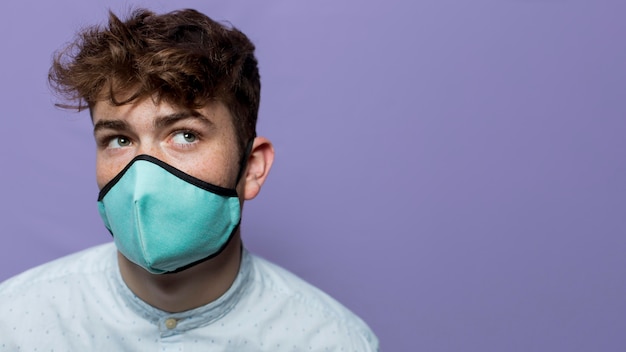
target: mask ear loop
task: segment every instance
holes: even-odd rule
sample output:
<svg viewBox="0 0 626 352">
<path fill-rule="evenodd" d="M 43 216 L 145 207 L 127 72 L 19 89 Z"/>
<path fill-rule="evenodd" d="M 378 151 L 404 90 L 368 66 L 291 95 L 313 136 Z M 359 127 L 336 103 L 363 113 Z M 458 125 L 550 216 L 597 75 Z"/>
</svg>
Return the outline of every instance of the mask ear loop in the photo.
<svg viewBox="0 0 626 352">
<path fill-rule="evenodd" d="M 251 153 L 255 138 L 256 138 L 256 133 L 254 133 L 252 137 L 247 144 L 246 149 L 239 164 L 240 164 L 240 168 L 236 179 L 235 188 L 239 182 L 247 166 L 248 159 Z"/>
</svg>

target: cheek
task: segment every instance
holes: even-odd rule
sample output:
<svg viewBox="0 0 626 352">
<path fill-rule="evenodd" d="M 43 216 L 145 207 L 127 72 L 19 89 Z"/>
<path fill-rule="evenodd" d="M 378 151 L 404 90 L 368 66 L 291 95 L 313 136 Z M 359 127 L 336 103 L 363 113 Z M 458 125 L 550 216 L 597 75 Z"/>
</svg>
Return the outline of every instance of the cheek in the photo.
<svg viewBox="0 0 626 352">
<path fill-rule="evenodd" d="M 105 173 L 100 167 L 96 167 L 96 181 L 99 189 L 101 190 L 112 177 L 109 177 L 108 173 Z"/>
<path fill-rule="evenodd" d="M 205 158 L 201 161 L 188 166 L 184 171 L 193 176 L 202 180 L 222 187 L 231 188 L 234 182 L 235 181 L 231 180 L 229 163 L 223 157 L 216 156 L 209 158 Z"/>
<path fill-rule="evenodd" d="M 210 153 L 204 153 L 200 156 L 186 160 L 181 169 L 187 173 L 206 182 L 227 188 L 233 188 L 235 185 L 235 180 L 239 165 L 238 158 L 232 156 L 230 152 L 225 148 L 221 149 L 216 148 Z"/>
<path fill-rule="evenodd" d="M 96 181 L 99 189 L 101 189 L 110 181 L 121 171 L 121 167 L 116 166 L 109 163 L 105 163 L 97 159 L 96 162 Z"/>
</svg>

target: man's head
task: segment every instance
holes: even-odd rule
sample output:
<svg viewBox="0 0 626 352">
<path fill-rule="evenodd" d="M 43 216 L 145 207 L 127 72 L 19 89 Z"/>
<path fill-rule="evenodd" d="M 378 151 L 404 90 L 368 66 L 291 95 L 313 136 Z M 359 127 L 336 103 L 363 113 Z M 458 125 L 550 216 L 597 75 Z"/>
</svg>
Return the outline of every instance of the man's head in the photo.
<svg viewBox="0 0 626 352">
<path fill-rule="evenodd" d="M 227 27 L 194 10 L 184 10 L 158 15 L 146 10 L 137 10 L 124 22 L 110 12 L 108 25 L 104 27 L 94 26 L 82 31 L 75 42 L 56 55 L 49 73 L 49 81 L 55 90 L 73 103 L 61 106 L 81 110 L 87 108 L 92 109 L 97 102 L 105 102 L 119 106 L 144 98 L 150 98 L 187 109 L 200 109 L 213 102 L 222 102 L 232 115 L 240 154 L 254 136 L 260 97 L 260 79 L 254 52 L 254 46 L 245 35 L 235 28 Z"/>
<path fill-rule="evenodd" d="M 75 41 L 56 54 L 48 76 L 52 88 L 70 102 L 58 106 L 80 110 L 88 108 L 91 112 L 95 135 L 98 146 L 96 162 L 97 180 L 100 187 L 111 180 L 135 155 L 148 154 L 207 182 L 215 182 L 229 188 L 237 179 L 237 188 L 242 199 L 255 198 L 273 161 L 273 148 L 267 139 L 254 136 L 260 97 L 260 80 L 253 45 L 247 37 L 237 29 L 223 25 L 194 10 L 181 10 L 159 15 L 147 10 L 136 10 L 124 22 L 111 12 L 107 26 L 93 26 L 80 31 Z M 190 145 L 181 150 L 180 135 L 190 134 L 183 143 Z M 106 139 L 120 143 L 107 144 Z M 178 116 L 165 120 L 166 116 Z"/>
<path fill-rule="evenodd" d="M 195 10 L 184 10 L 161 15 L 138 9 L 125 22 L 110 13 L 108 26 L 87 28 L 81 32 L 75 42 L 56 55 L 49 76 L 52 87 L 72 102 L 64 107 L 90 110 L 96 143 L 96 179 L 100 190 L 99 211 L 127 264 L 134 263 L 153 273 L 172 272 L 185 269 L 225 252 L 230 258 L 239 252 L 224 250 L 231 243 L 237 247 L 238 230 L 243 201 L 256 197 L 271 167 L 274 153 L 270 141 L 254 135 L 259 104 L 260 82 L 253 45 L 242 32 L 219 24 Z"/>
</svg>

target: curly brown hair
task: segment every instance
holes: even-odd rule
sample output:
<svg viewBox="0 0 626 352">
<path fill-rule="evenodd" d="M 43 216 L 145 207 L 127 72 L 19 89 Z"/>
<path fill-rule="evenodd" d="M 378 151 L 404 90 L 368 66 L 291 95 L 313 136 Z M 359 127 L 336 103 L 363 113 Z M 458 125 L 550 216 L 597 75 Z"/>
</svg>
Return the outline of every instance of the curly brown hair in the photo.
<svg viewBox="0 0 626 352">
<path fill-rule="evenodd" d="M 234 27 L 222 25 L 196 10 L 188 9 L 158 15 L 142 8 L 132 12 L 128 19 L 123 21 L 110 11 L 108 26 L 93 26 L 79 32 L 75 41 L 55 54 L 49 73 L 50 87 L 70 103 L 56 105 L 64 108 L 80 110 L 91 109 L 97 101 L 107 101 L 117 106 L 133 102 L 137 98 L 149 97 L 188 109 L 199 109 L 214 101 L 220 101 L 226 105 L 233 117 L 240 149 L 254 137 L 260 98 L 260 78 L 254 53 L 255 47 L 245 35 Z"/>
</svg>

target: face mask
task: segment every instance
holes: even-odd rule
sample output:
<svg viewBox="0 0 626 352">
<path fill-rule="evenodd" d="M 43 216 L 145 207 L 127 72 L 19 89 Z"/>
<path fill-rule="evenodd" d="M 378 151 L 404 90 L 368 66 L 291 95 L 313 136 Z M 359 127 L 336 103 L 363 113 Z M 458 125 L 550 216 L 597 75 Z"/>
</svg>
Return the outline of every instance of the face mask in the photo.
<svg viewBox="0 0 626 352">
<path fill-rule="evenodd" d="M 148 155 L 138 155 L 122 171 L 101 190 L 98 199 L 98 208 L 105 225 L 113 236 L 117 248 L 127 259 L 152 273 L 157 274 L 179 271 L 217 255 L 224 249 L 238 228 L 241 217 L 239 200 L 235 189 L 223 188 L 200 180 Z"/>
</svg>

